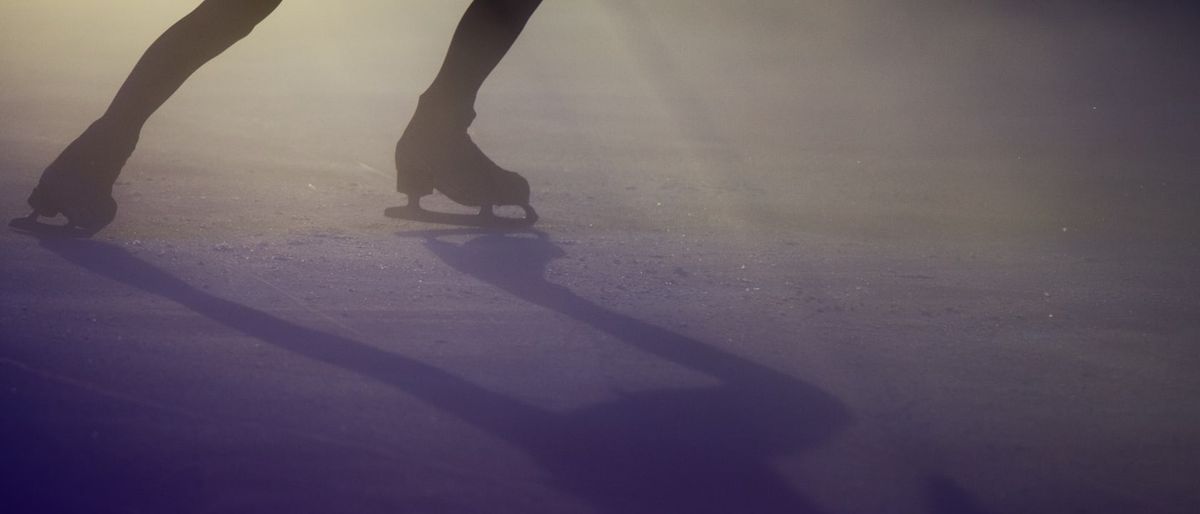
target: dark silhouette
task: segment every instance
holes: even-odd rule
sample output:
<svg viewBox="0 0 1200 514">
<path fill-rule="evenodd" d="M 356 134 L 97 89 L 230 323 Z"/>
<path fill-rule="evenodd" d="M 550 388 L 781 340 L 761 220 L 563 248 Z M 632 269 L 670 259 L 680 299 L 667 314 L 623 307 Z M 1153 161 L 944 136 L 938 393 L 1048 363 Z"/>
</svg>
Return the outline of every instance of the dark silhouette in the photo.
<svg viewBox="0 0 1200 514">
<path fill-rule="evenodd" d="M 246 36 L 280 4 L 282 0 L 207 0 L 171 27 L 147 49 L 113 99 L 105 113 L 93 123 L 47 167 L 28 201 L 34 212 L 29 217 L 65 215 L 69 225 L 89 235 L 105 227 L 115 218 L 117 205 L 112 196 L 112 186 L 135 147 L 145 122 L 197 69 Z M 419 199 L 437 189 L 461 204 L 481 207 L 481 216 L 490 217 L 493 205 L 519 205 L 525 210 L 528 223 L 537 219 L 529 203 L 529 187 L 524 178 L 493 163 L 466 134 L 475 114 L 473 106 L 479 88 L 513 43 L 542 0 L 475 0 L 468 8 L 455 31 L 445 61 L 431 86 L 422 94 L 416 110 L 396 147 L 397 188 L 410 198 L 405 212 L 420 213 Z"/>
<path fill-rule="evenodd" d="M 639 350 L 711 376 L 721 384 L 711 387 L 635 392 L 610 402 L 563 413 L 543 410 L 486 389 L 430 365 L 341 336 L 299 326 L 272 315 L 207 293 L 112 245 L 96 241 L 50 237 L 42 238 L 43 247 L 89 271 L 168 299 L 253 338 L 403 390 L 490 433 L 527 453 L 553 476 L 552 485 L 609 513 L 716 512 L 794 513 L 817 512 L 817 507 L 794 491 L 770 467 L 770 458 L 812 447 L 849 422 L 849 415 L 839 401 L 811 385 L 694 339 L 606 309 L 544 279 L 544 265 L 565 253 L 542 234 L 487 235 L 458 246 L 438 239 L 447 232 L 419 233 L 446 264 L 528 301 L 554 309 L 613 336 Z M 278 473 L 301 473 L 284 469 Z"/>
</svg>

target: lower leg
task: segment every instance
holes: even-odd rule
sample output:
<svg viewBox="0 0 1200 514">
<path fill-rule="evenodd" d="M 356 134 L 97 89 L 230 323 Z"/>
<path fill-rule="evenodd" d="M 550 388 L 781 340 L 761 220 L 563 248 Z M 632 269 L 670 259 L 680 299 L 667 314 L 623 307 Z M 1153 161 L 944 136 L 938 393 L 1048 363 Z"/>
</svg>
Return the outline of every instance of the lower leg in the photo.
<svg viewBox="0 0 1200 514">
<path fill-rule="evenodd" d="M 467 112 L 473 118 L 473 106 L 478 92 L 483 83 L 511 47 L 542 0 L 474 0 L 465 13 L 455 31 L 442 67 L 431 85 L 422 96 L 441 106 L 451 113 L 465 116 Z"/>
<path fill-rule="evenodd" d="M 253 28 L 280 4 L 282 0 L 205 0 L 199 7 L 173 25 L 148 48 L 118 92 L 104 115 L 106 119 L 139 129 L 145 122 L 195 71 L 251 32 Z"/>
<path fill-rule="evenodd" d="M 440 71 L 430 87 L 421 96 L 417 109 L 396 148 L 397 189 L 407 195 L 413 208 L 417 208 L 420 197 L 436 189 L 460 204 L 481 206 L 486 212 L 492 205 L 520 205 L 526 208 L 527 220 L 537 219 L 529 205 L 529 184 L 521 175 L 503 169 L 486 156 L 467 135 L 467 129 L 474 117 L 474 102 L 481 85 L 514 43 L 541 0 L 474 0 L 459 23 Z"/>
<path fill-rule="evenodd" d="M 255 25 L 276 8 L 282 0 L 205 0 L 200 6 L 171 27 L 150 46 L 129 75 L 105 113 L 65 149 L 45 170 L 29 200 L 37 215 L 53 216 L 61 212 L 73 223 L 95 231 L 101 228 L 115 217 L 116 206 L 111 197 L 111 187 L 136 145 L 141 129 L 149 117 L 200 67 L 249 33 Z"/>
</svg>

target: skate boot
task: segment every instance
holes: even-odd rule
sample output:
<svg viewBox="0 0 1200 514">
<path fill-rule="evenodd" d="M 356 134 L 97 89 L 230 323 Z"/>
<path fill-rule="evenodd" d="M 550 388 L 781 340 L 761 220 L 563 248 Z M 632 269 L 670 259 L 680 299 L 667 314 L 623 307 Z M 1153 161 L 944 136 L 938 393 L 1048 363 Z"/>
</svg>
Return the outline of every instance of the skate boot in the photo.
<svg viewBox="0 0 1200 514">
<path fill-rule="evenodd" d="M 480 208 L 478 223 L 486 224 L 491 220 L 501 221 L 492 214 L 494 206 L 515 205 L 524 209 L 525 219 L 511 220 L 531 224 L 537 220 L 537 215 L 530 203 L 530 190 L 528 181 L 518 174 L 504 169 L 485 155 L 467 134 L 467 128 L 476 116 L 470 107 L 459 109 L 447 108 L 423 94 L 415 113 L 396 147 L 397 190 L 408 196 L 408 205 L 397 210 L 411 218 L 423 218 L 423 210 L 420 206 L 420 199 L 436 190 L 457 203 Z"/>
<path fill-rule="evenodd" d="M 98 120 L 64 150 L 45 170 L 26 202 L 34 209 L 27 219 L 31 223 L 36 223 L 37 216 L 52 217 L 62 214 L 67 220 L 66 228 L 79 231 L 84 235 L 91 235 L 113 222 L 118 207 L 112 196 L 112 187 L 122 168 L 136 146 L 137 138 L 136 132 L 131 136 L 123 135 L 119 127 Z"/>
</svg>

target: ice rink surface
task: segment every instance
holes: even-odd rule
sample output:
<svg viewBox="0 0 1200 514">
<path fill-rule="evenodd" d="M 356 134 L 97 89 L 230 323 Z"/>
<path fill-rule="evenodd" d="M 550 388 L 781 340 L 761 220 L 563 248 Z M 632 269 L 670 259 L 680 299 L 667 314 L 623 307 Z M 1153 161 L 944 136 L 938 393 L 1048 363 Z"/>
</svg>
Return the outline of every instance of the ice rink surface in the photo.
<svg viewBox="0 0 1200 514">
<path fill-rule="evenodd" d="M 934 1 L 769 2 L 548 0 L 480 94 L 472 136 L 493 159 L 529 178 L 541 220 L 531 231 L 487 232 L 385 218 L 403 197 L 393 191 L 392 148 L 437 67 L 465 2 L 289 0 L 249 37 L 197 73 L 151 121 L 116 187 L 118 220 L 91 240 L 46 239 L 0 230 L 1 512 L 705 513 L 1188 513 L 1200 511 L 1200 272 L 1200 151 L 1200 84 L 1194 14 L 1169 3 L 1051 2 L 1036 7 Z M 18 1 L 0 3 L 0 215 L 25 216 L 25 197 L 46 164 L 100 112 L 146 45 L 193 2 Z"/>
</svg>

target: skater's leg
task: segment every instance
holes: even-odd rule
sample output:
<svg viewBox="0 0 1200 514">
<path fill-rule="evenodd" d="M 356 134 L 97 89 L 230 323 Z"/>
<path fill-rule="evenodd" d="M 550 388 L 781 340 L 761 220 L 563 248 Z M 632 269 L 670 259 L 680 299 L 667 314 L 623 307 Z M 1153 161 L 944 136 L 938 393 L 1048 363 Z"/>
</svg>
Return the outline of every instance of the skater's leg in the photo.
<svg viewBox="0 0 1200 514">
<path fill-rule="evenodd" d="M 473 106 L 477 94 L 484 81 L 511 47 L 542 0 L 475 0 L 469 7 L 457 26 L 441 69 L 424 96 L 435 98 L 452 106 L 469 109 Z"/>
<path fill-rule="evenodd" d="M 61 212 L 73 223 L 90 230 L 98 230 L 112 220 L 116 207 L 111 197 L 111 187 L 137 143 L 140 131 L 147 120 L 197 69 L 246 35 L 280 4 L 281 0 L 205 0 L 200 6 L 172 26 L 149 47 L 119 90 L 106 112 L 65 149 L 44 172 L 29 201 L 37 215 L 53 216 Z"/>
<path fill-rule="evenodd" d="M 253 28 L 280 4 L 282 0 L 205 0 L 199 7 L 172 26 L 148 48 L 116 95 L 103 118 L 137 129 L 201 66 L 249 34 Z"/>
<path fill-rule="evenodd" d="M 526 208 L 528 220 L 536 219 L 529 204 L 529 183 L 517 174 L 501 168 L 480 151 L 466 133 L 475 115 L 474 105 L 477 94 L 484 81 L 512 46 L 541 0 L 474 0 L 462 18 L 454 34 L 442 67 L 431 85 L 422 95 L 416 111 L 397 147 L 397 189 L 407 194 L 411 205 L 415 207 L 419 198 L 436 188 L 460 204 L 481 206 L 485 212 L 493 205 L 520 205 Z"/>
</svg>

